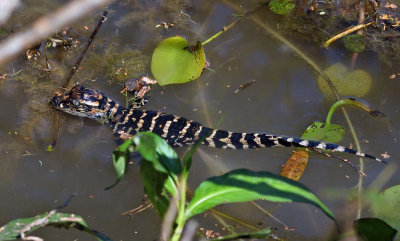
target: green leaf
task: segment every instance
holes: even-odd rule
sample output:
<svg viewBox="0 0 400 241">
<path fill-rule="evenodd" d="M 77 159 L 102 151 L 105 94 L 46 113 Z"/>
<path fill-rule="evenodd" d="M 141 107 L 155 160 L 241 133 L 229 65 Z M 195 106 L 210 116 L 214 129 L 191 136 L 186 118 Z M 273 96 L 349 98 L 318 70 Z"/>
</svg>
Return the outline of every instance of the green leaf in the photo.
<svg viewBox="0 0 400 241">
<path fill-rule="evenodd" d="M 277 14 L 284 15 L 285 15 L 292 11 L 295 7 L 295 3 L 291 0 L 272 0 L 269 4 L 269 6 L 270 10 Z"/>
<path fill-rule="evenodd" d="M 176 153 L 173 148 L 168 145 L 166 141 L 157 135 L 151 132 L 140 132 L 132 139 L 136 147 L 136 151 L 138 151 L 145 160 L 153 163 L 154 167 L 157 171 L 172 175 L 177 181 L 177 177 L 181 172 L 181 164 Z"/>
<path fill-rule="evenodd" d="M 158 172 L 154 167 L 152 163 L 147 161 L 142 161 L 140 170 L 142 179 L 144 184 L 145 192 L 162 219 L 168 208 L 170 200 L 165 190 L 166 190 L 165 186 L 168 181 L 168 175 L 164 173 Z"/>
<path fill-rule="evenodd" d="M 186 210 L 185 215 L 186 220 L 193 216 L 205 211 L 219 204 L 237 202 L 245 202 L 253 200 L 266 200 L 274 202 L 301 202 L 310 204 L 320 208 L 329 218 L 334 219 L 332 212 L 305 186 L 295 181 L 267 172 L 255 172 L 245 169 L 239 169 L 227 173 L 221 176 L 212 177 L 201 183 L 196 190 L 194 195 Z"/>
<path fill-rule="evenodd" d="M 259 239 L 264 238 L 271 235 L 271 230 L 270 228 L 266 228 L 266 229 L 255 232 L 246 233 L 242 233 L 229 235 L 223 236 L 213 239 L 210 240 L 212 241 L 233 240 L 244 239 Z"/>
<path fill-rule="evenodd" d="M 51 210 L 53 211 L 43 213 L 34 217 L 28 218 L 24 218 L 16 219 L 8 223 L 0 228 L 0 240 L 13 240 L 20 239 L 22 235 L 28 236 L 32 232 L 40 228 L 48 226 L 63 227 L 69 229 L 74 228 L 85 231 L 97 237 L 98 240 L 107 241 L 112 241 L 107 236 L 95 230 L 88 228 L 86 223 L 82 217 L 74 214 L 61 213 L 57 213 L 56 210 Z"/>
<path fill-rule="evenodd" d="M 201 42 L 197 42 L 196 46 L 189 47 L 188 41 L 181 37 L 171 37 L 162 41 L 153 52 L 151 64 L 151 68 L 153 75 L 161 86 L 172 84 L 183 83 L 191 81 L 198 78 L 201 74 L 205 66 L 205 54 Z"/>
<path fill-rule="evenodd" d="M 397 232 L 397 231 L 390 226 L 385 222 L 377 218 L 362 218 L 355 221 L 354 222 L 354 228 L 361 241 L 392 241 Z"/>
<path fill-rule="evenodd" d="M 47 146 L 46 151 L 50 152 L 54 151 L 55 148 L 52 144 Z"/>
<path fill-rule="evenodd" d="M 315 121 L 317 122 L 313 122 L 313 124 L 308 127 L 301 137 L 303 139 L 321 141 L 333 143 L 339 143 L 343 138 L 345 134 L 345 130 L 343 126 L 335 124 L 331 124 L 327 125 L 325 123 Z"/>
<path fill-rule="evenodd" d="M 359 69 L 355 70 L 349 72 L 348 68 L 344 65 L 340 63 L 336 63 L 323 70 L 330 79 L 335 86 L 340 96 L 351 96 L 360 97 L 364 96 L 368 93 L 371 88 L 372 84 L 372 79 L 369 73 L 364 70 Z M 318 85 L 321 91 L 325 96 L 329 98 L 333 98 L 332 92 L 329 86 L 323 77 L 319 76 L 317 80 Z"/>
<path fill-rule="evenodd" d="M 113 161 L 114 170 L 116 174 L 116 182 L 110 186 L 105 188 L 107 190 L 113 187 L 119 183 L 119 182 L 125 174 L 126 172 L 127 165 L 130 159 L 130 154 L 134 151 L 132 139 L 128 139 L 122 144 L 117 148 L 114 150 L 112 155 Z"/>
<path fill-rule="evenodd" d="M 383 192 L 378 195 L 374 195 L 374 198 L 370 198 L 372 203 L 371 204 L 372 211 L 375 217 L 379 218 L 385 221 L 393 227 L 398 230 L 400 230 L 400 185 L 396 185 L 387 189 Z"/>
<path fill-rule="evenodd" d="M 164 215 L 169 203 L 169 198 L 165 191 L 166 191 L 172 196 L 176 197 L 178 192 L 176 184 L 178 181 L 178 176 L 181 172 L 181 165 L 176 153 L 167 143 L 164 139 L 153 133 L 149 132 L 139 132 L 133 139 L 135 146 L 135 150 L 139 152 L 144 159 L 141 165 L 141 174 L 145 187 L 146 192 L 155 207 L 161 216 L 162 217 Z"/>
</svg>

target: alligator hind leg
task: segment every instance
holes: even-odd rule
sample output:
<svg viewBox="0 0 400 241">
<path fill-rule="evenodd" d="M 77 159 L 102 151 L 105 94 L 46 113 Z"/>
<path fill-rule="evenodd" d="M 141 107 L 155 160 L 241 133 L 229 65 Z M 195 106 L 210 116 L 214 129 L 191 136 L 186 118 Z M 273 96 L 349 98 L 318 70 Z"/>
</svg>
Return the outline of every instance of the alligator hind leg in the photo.
<svg viewBox="0 0 400 241">
<path fill-rule="evenodd" d="M 362 176 L 366 176 L 366 174 L 362 172 L 352 163 L 347 159 L 342 157 L 331 154 L 315 148 L 306 148 L 312 151 L 325 156 L 330 158 L 334 158 L 339 160 L 343 162 L 351 167 Z"/>
</svg>

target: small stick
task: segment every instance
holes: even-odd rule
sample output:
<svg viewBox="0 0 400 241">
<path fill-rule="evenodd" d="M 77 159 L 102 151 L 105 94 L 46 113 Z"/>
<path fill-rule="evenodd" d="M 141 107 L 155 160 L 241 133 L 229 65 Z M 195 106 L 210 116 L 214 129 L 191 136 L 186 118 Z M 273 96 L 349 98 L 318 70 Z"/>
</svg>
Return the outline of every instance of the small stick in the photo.
<svg viewBox="0 0 400 241">
<path fill-rule="evenodd" d="M 47 151 L 51 152 L 52 151 L 54 150 L 57 142 L 59 130 L 59 124 L 60 116 L 59 112 L 56 112 L 54 124 L 54 131 L 53 140 L 51 144 L 47 147 Z"/>
<path fill-rule="evenodd" d="M 104 11 L 102 16 L 93 32 L 92 33 L 85 47 L 82 51 L 81 54 L 75 63 L 72 68 L 62 87 L 65 88 L 68 86 L 70 80 L 73 76 L 78 68 L 80 64 L 88 49 L 92 43 L 101 26 L 103 25 L 101 24 L 107 20 L 107 18 L 106 17 L 108 13 L 108 11 Z"/>
<path fill-rule="evenodd" d="M 328 40 L 324 43 L 324 47 L 327 48 L 330 44 L 338 39 L 339 39 L 349 34 L 359 30 L 373 24 L 374 23 L 373 21 L 366 24 L 360 24 L 351 28 L 348 29 L 334 36 Z"/>
<path fill-rule="evenodd" d="M 104 11 L 102 16 L 93 32 L 92 33 L 85 47 L 81 53 L 79 57 L 73 66 L 71 70 L 62 87 L 64 89 L 68 86 L 69 82 L 75 73 L 79 66 L 84 56 L 94 39 L 99 30 L 102 25 L 102 23 L 106 21 L 106 17 L 108 13 L 108 11 Z M 59 112 L 56 113 L 55 123 L 55 127 L 53 139 L 52 144 L 51 144 L 47 147 L 47 151 L 53 151 L 56 145 L 58 137 L 59 129 L 59 118 L 60 120 Z"/>
</svg>

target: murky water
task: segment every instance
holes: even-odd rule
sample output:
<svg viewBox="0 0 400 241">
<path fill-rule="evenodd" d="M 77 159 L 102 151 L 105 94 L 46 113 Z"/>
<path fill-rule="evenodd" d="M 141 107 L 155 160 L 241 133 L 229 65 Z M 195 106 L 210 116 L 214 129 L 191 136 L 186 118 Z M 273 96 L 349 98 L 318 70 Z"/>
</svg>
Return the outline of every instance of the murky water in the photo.
<svg viewBox="0 0 400 241">
<path fill-rule="evenodd" d="M 121 183 L 109 191 L 104 191 L 105 187 L 113 183 L 114 175 L 111 160 L 111 154 L 116 145 L 108 127 L 95 122 L 61 114 L 59 139 L 55 151 L 46 153 L 45 148 L 52 141 L 54 112 L 47 104 L 52 94 L 58 88 L 59 78 L 66 71 L 77 56 L 70 56 L 66 59 L 56 60 L 50 59 L 58 75 L 44 74 L 36 69 L 26 67 L 26 61 L 21 58 L 7 67 L 7 73 L 24 69 L 21 73 L 2 81 L 0 109 L 2 113 L 0 119 L 1 156 L 0 161 L 0 224 L 19 217 L 29 217 L 62 205 L 72 193 L 78 194 L 63 211 L 82 215 L 90 226 L 109 235 L 114 240 L 155 240 L 158 236 L 160 221 L 154 210 L 148 210 L 131 218 L 120 214 L 134 208 L 140 203 L 144 194 L 138 166 L 132 165 Z M 211 63 L 211 70 L 205 70 L 201 78 L 188 84 L 154 88 L 150 94 L 150 102 L 143 108 L 168 112 L 201 122 L 211 127 L 244 132 L 266 132 L 299 137 L 313 120 L 323 121 L 331 103 L 325 100 L 318 88 L 314 71 L 288 48 L 267 34 L 261 27 L 247 18 L 204 48 Z M 109 96 L 123 103 L 125 98 L 118 92 L 122 89 L 117 83 L 110 85 L 101 59 L 119 51 L 141 50 L 140 57 L 146 60 L 138 72 L 150 74 L 149 60 L 153 49 L 160 40 L 168 36 L 185 35 L 193 42 L 197 39 L 204 40 L 232 22 L 234 10 L 223 2 L 213 1 L 196 1 L 189 7 L 182 5 L 151 3 L 142 4 L 125 1 L 116 4 L 95 41 L 96 46 L 83 62 L 82 68 L 73 80 L 101 90 Z M 390 162 L 397 163 L 400 152 L 398 145 L 400 114 L 399 78 L 389 79 L 390 74 L 399 72 L 399 63 L 394 63 L 390 68 L 379 61 L 379 57 L 371 53 L 363 53 L 358 56 L 356 68 L 367 70 L 373 76 L 373 88 L 363 99 L 387 115 L 385 119 L 370 118 L 368 114 L 353 108 L 348 109 L 364 151 L 378 156 L 386 151 L 391 155 Z M 225 205 L 219 209 L 258 227 L 275 226 L 280 237 L 299 240 L 324 239 L 334 228 L 333 222 L 313 207 L 302 204 L 277 204 L 265 202 L 256 202 L 296 231 L 285 231 L 282 226 L 250 204 Z M 279 148 L 243 151 L 219 150 L 202 147 L 195 156 L 190 183 L 192 191 L 203 179 L 236 168 L 246 168 L 280 173 L 281 167 L 293 151 L 289 148 Z M 353 193 L 358 181 L 358 174 L 337 160 L 312 154 L 306 171 L 300 181 L 316 193 L 336 215 L 341 211 L 346 200 L 344 193 Z M 339 61 L 349 66 L 351 55 L 339 47 L 332 46 L 328 51 L 313 43 L 304 42 L 294 34 L 287 37 L 307 53 L 323 68 Z M 89 240 L 89 235 L 76 231 L 69 231 L 47 228 L 36 233 L 48 240 Z M 370 185 L 385 166 L 365 159 L 365 171 L 369 177 L 364 179 L 364 186 Z M 100 12 L 73 27 L 86 37 L 99 17 Z M 222 233 L 220 224 L 209 215 L 205 218 L 198 217 L 201 226 Z M 175 29 L 165 30 L 154 28 L 160 21 L 173 21 L 172 16 L 181 21 Z M 252 80 L 256 80 L 255 84 L 235 95 L 235 89 Z M 333 122 L 347 125 L 339 110 L 334 116 Z M 398 184 L 400 180 L 398 175 L 388 180 L 387 187 Z M 266 14 L 266 9 L 259 15 L 266 23 L 272 20 Z M 251 9 L 257 5 L 240 1 L 244 9 Z M 347 134 L 343 144 L 353 143 L 351 137 Z M 93 57 L 96 53 L 101 56 L 96 63 Z M 350 156 L 350 160 L 357 164 L 358 159 Z M 85 25 L 90 26 L 88 31 L 83 30 Z M 50 56 L 57 56 L 52 49 Z"/>
</svg>

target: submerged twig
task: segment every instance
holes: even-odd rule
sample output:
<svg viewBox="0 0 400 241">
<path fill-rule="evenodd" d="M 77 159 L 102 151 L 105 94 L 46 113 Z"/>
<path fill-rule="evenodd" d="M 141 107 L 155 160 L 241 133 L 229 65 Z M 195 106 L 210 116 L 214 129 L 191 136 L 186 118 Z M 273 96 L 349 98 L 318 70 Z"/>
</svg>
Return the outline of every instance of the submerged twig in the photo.
<svg viewBox="0 0 400 241">
<path fill-rule="evenodd" d="M 60 114 L 57 112 L 56 111 L 54 122 L 54 130 L 52 142 L 47 148 L 47 151 L 53 151 L 57 143 L 59 130 L 59 124 Z"/>
<path fill-rule="evenodd" d="M 366 177 L 366 174 L 362 171 L 358 169 L 355 165 L 351 163 L 348 159 L 344 158 L 331 154 L 324 152 L 318 149 L 312 148 L 308 148 L 311 150 L 319 154 L 326 156 L 330 158 L 334 158 L 344 162 L 346 164 L 350 166 L 351 167 L 362 176 Z"/>
<path fill-rule="evenodd" d="M 102 16 L 98 23 L 87 42 L 86 46 L 85 47 L 82 51 L 79 57 L 75 63 L 72 68 L 62 87 L 65 88 L 67 87 L 70 80 L 73 76 L 78 68 L 88 49 L 92 43 L 99 30 L 102 25 L 102 23 L 106 21 L 107 18 L 106 17 L 108 13 L 108 11 L 104 11 Z"/>
<path fill-rule="evenodd" d="M 249 202 L 262 212 L 271 218 L 276 222 L 283 226 L 284 226 L 285 231 L 286 230 L 290 230 L 290 227 L 287 225 L 282 221 L 276 217 L 259 205 L 253 201 L 251 201 Z"/>
</svg>

